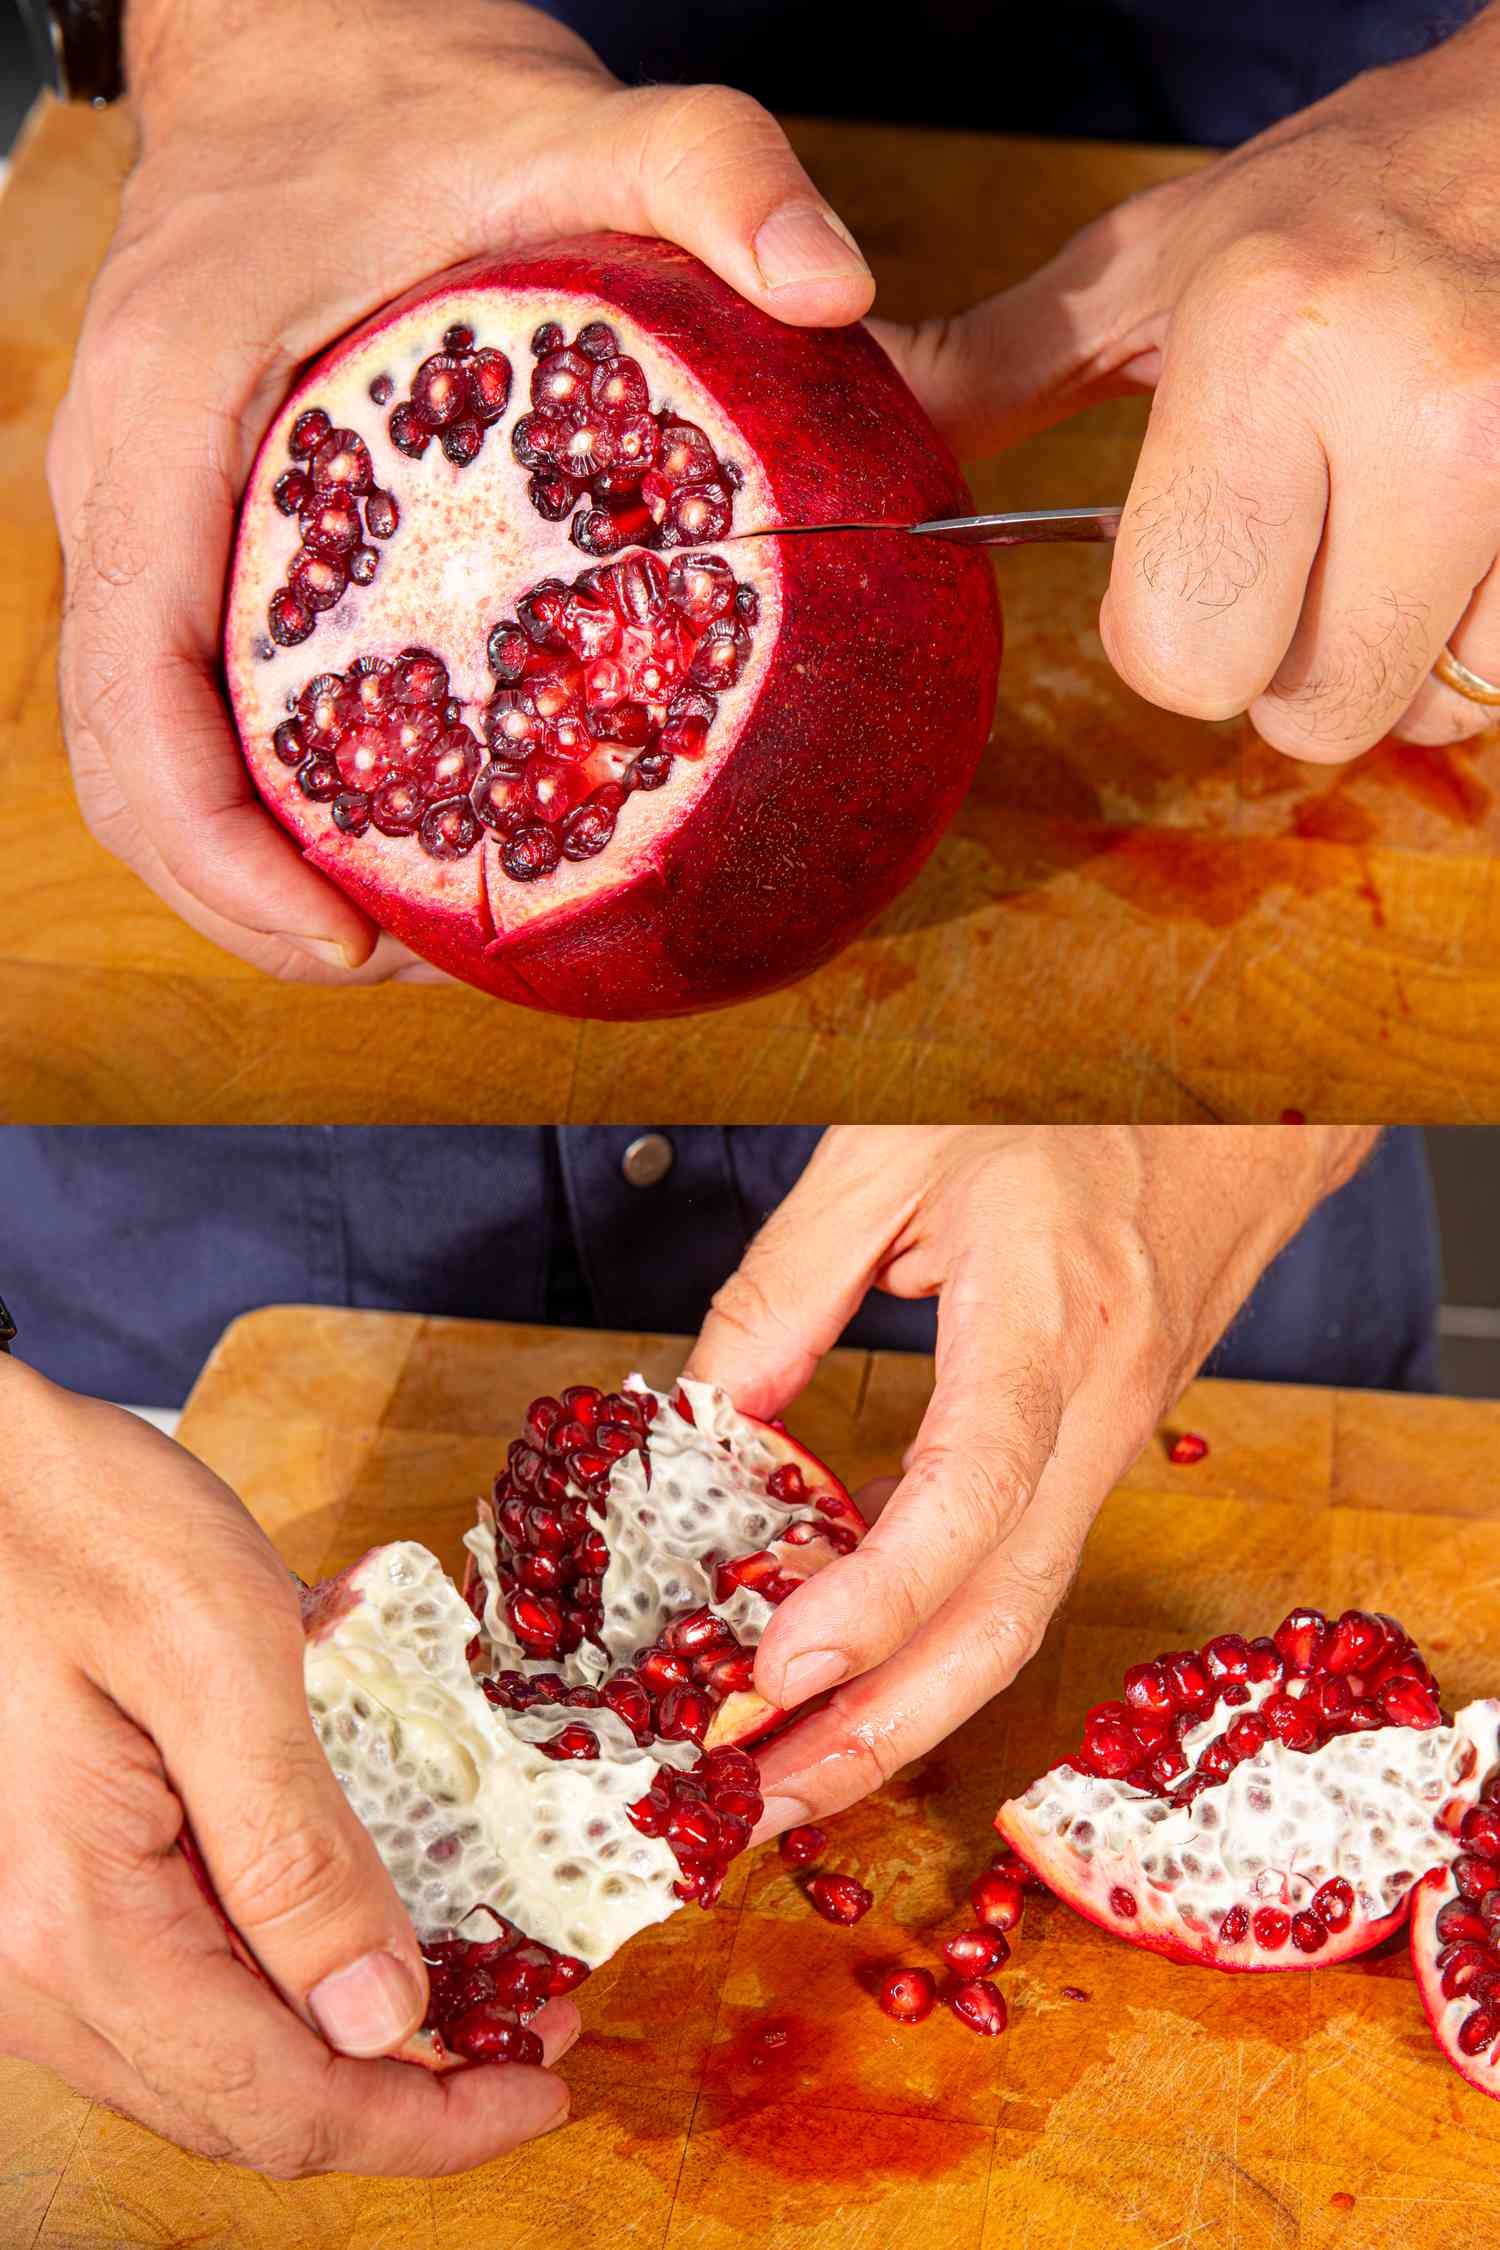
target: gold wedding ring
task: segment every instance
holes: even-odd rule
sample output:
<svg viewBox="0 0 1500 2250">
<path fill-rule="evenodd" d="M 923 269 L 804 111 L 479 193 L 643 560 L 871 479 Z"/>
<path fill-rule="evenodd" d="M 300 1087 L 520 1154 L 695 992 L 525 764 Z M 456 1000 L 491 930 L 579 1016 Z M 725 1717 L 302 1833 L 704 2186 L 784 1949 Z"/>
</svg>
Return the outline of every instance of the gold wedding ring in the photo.
<svg viewBox="0 0 1500 2250">
<path fill-rule="evenodd" d="M 1433 677 L 1471 702 L 1485 706 L 1500 706 L 1500 688 L 1471 671 L 1445 644 L 1433 668 Z"/>
</svg>

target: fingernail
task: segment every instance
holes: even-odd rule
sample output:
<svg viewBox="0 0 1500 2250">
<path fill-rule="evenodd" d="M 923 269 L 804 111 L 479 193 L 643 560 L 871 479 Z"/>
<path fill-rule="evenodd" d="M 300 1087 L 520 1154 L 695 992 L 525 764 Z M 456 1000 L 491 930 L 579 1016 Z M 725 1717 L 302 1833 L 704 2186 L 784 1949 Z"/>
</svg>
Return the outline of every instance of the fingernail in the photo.
<svg viewBox="0 0 1500 2250">
<path fill-rule="evenodd" d="M 302 935 L 291 935 L 289 941 L 322 966 L 344 973 L 358 969 L 366 956 L 350 950 L 332 940 Z"/>
<path fill-rule="evenodd" d="M 848 1660 L 841 1652 L 823 1650 L 806 1652 L 791 1659 L 784 1668 L 780 1701 L 787 1707 L 796 1705 L 836 1685 L 848 1676 L 850 1668 Z"/>
<path fill-rule="evenodd" d="M 754 237 L 752 250 L 763 281 L 769 291 L 825 280 L 845 281 L 852 275 L 869 276 L 869 267 L 853 238 L 831 210 L 804 202 L 782 205 L 765 220 Z"/>
<path fill-rule="evenodd" d="M 773 1795 L 765 1800 L 763 1812 L 752 1833 L 751 1844 L 757 1844 L 779 1835 L 788 1829 L 808 1823 L 810 1819 L 810 1808 L 798 1798 L 785 1795 Z"/>
<path fill-rule="evenodd" d="M 323 1978 L 309 1993 L 308 2004 L 322 2033 L 332 2047 L 353 2057 L 370 2057 L 384 2053 L 401 2040 L 417 2019 L 419 1994 L 412 1972 L 392 1955 L 378 1950 Z"/>
</svg>

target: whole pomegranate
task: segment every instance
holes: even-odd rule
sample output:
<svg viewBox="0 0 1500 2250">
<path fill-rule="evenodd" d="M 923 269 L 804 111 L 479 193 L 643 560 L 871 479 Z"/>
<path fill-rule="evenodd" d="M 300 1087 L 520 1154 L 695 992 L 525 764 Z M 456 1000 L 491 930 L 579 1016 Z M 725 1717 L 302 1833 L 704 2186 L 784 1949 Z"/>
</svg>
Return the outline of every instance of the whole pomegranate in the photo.
<svg viewBox="0 0 1500 2250">
<path fill-rule="evenodd" d="M 989 564 L 973 551 L 884 531 L 788 540 L 739 536 L 776 523 L 910 519 L 962 512 L 970 499 L 950 455 L 880 349 L 864 331 L 782 327 L 677 248 L 606 234 L 459 267 L 415 288 L 336 343 L 301 380 L 268 432 L 243 499 L 225 626 L 225 671 L 255 784 L 307 854 L 381 924 L 451 973 L 509 1000 L 575 1015 L 625 1018 L 669 1014 L 745 998 L 805 972 L 850 939 L 915 875 L 965 792 L 991 721 L 1000 629 Z"/>
</svg>

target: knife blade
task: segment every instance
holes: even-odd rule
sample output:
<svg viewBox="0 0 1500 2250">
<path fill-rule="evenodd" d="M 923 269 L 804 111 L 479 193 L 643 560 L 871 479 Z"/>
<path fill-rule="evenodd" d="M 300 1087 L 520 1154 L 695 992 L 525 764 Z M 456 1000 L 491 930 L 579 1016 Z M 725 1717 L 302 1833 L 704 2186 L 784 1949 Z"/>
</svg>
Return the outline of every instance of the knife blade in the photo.
<svg viewBox="0 0 1500 2250">
<path fill-rule="evenodd" d="M 914 522 L 889 520 L 841 521 L 815 525 L 777 525 L 731 534 L 732 539 L 802 536 L 859 531 L 884 531 L 943 539 L 960 544 L 1006 547 L 1041 542 L 1064 541 L 1113 541 L 1118 532 L 1122 508 L 1113 506 L 1008 512 Z"/>
</svg>

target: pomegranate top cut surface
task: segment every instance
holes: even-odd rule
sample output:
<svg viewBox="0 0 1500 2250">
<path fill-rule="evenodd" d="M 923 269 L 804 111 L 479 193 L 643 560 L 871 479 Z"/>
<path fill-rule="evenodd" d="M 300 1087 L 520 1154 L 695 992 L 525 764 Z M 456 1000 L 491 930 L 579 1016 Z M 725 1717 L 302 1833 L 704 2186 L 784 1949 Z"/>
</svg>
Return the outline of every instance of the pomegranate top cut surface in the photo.
<svg viewBox="0 0 1500 2250">
<path fill-rule="evenodd" d="M 1448 2059 L 1478 2090 L 1500 2098 L 1500 1699 L 1468 1705 L 1456 1715 L 1455 1728 L 1469 1752 L 1461 1800 L 1445 1823 L 1451 1844 L 1442 1866 L 1427 1874 L 1413 1900 L 1410 1948 L 1419 1990 L 1433 2033 Z"/>
<path fill-rule="evenodd" d="M 913 872 L 956 805 L 987 731 L 999 652 L 992 584 L 983 557 L 885 537 L 798 544 L 733 536 L 761 525 L 855 515 L 908 518 L 962 507 L 968 499 L 951 461 L 883 354 L 863 331 L 792 331 L 756 312 L 683 252 L 625 237 L 600 237 L 452 270 L 366 321 L 311 368 L 270 428 L 245 493 L 227 611 L 225 661 L 235 713 L 255 783 L 306 852 L 383 924 L 450 971 L 511 998 L 579 1013 L 637 1015 L 714 1002 L 785 979 L 835 948 Z"/>
</svg>

